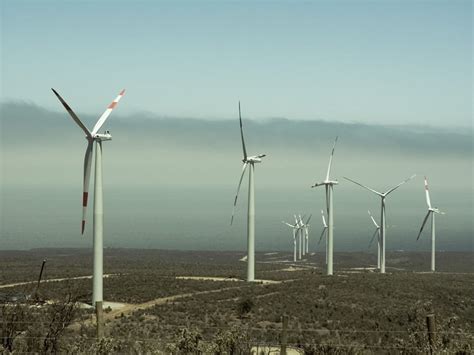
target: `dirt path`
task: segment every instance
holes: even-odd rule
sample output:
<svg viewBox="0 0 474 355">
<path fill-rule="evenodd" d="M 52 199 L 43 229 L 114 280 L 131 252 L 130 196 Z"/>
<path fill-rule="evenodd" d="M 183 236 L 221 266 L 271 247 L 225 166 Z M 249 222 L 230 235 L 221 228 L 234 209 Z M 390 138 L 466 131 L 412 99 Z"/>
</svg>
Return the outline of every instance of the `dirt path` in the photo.
<svg viewBox="0 0 474 355">
<path fill-rule="evenodd" d="M 116 316 L 126 315 L 130 314 L 137 310 L 142 309 L 146 309 L 158 305 L 162 305 L 167 303 L 185 298 L 191 297 L 197 295 L 216 293 L 223 292 L 229 290 L 238 289 L 249 286 L 249 283 L 243 282 L 239 282 L 239 285 L 237 286 L 228 287 L 210 290 L 192 292 L 159 298 L 144 303 L 138 304 L 127 304 L 123 307 L 104 314 L 105 319 L 113 320 Z M 256 284 L 260 286 L 271 284 L 275 284 L 282 283 L 282 281 L 264 280 L 257 280 Z M 210 278 L 205 277 L 203 278 L 199 277 L 199 279 L 221 279 L 208 277 Z M 188 278 L 190 277 L 184 276 L 176 278 Z M 296 280 L 287 280 L 284 282 L 290 282 Z"/>
<path fill-rule="evenodd" d="M 243 287 L 248 287 L 248 284 L 241 284 L 238 286 L 236 286 L 204 291 L 199 291 L 181 294 L 159 298 L 144 303 L 138 304 L 127 304 L 123 307 L 119 309 L 110 312 L 106 314 L 105 313 L 103 318 L 113 320 L 117 316 L 128 315 L 140 309 L 146 309 L 158 305 L 162 305 L 167 303 L 185 298 L 191 297 L 197 295 L 216 293 L 223 292 L 228 290 L 239 289 Z"/>
<path fill-rule="evenodd" d="M 91 279 L 93 275 L 85 275 L 87 276 L 82 276 L 65 278 L 49 279 L 41 280 L 41 283 L 48 282 L 58 282 L 70 280 L 85 279 Z M 25 282 L 21 282 L 2 285 L 0 285 L 0 289 L 4 288 L 8 288 L 18 286 L 33 284 L 37 284 L 37 281 L 27 281 Z M 119 274 L 104 274 L 103 277 L 106 278 L 113 276 L 117 276 Z"/>
<path fill-rule="evenodd" d="M 198 295 L 214 293 L 217 293 L 229 290 L 242 288 L 247 286 L 246 284 L 242 284 L 239 286 L 229 287 L 218 289 L 202 291 L 193 292 L 158 298 L 153 300 L 138 304 L 128 304 L 124 303 L 122 307 L 103 314 L 104 316 L 104 320 L 114 321 L 115 319 L 120 317 L 129 315 L 138 310 L 150 308 L 157 305 L 162 305 L 174 301 Z M 91 314 L 91 317 L 85 320 L 81 320 L 77 321 L 70 325 L 70 329 L 78 329 L 80 324 L 84 325 L 89 324 L 95 324 L 95 316 Z"/>
<path fill-rule="evenodd" d="M 213 281 L 219 281 L 238 282 L 245 282 L 244 280 L 235 278 L 223 277 L 215 277 L 195 276 L 178 276 L 174 277 L 177 279 L 192 280 Z M 272 280 L 258 279 L 254 279 L 255 283 L 270 284 L 274 284 L 281 283 L 281 281 Z"/>
</svg>

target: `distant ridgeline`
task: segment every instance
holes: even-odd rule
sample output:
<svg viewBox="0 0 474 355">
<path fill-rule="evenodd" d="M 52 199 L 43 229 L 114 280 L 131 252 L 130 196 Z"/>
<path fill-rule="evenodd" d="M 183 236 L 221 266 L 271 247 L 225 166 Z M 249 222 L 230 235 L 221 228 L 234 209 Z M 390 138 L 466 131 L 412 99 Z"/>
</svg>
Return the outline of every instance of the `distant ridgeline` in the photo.
<svg viewBox="0 0 474 355">
<path fill-rule="evenodd" d="M 294 119 L 272 118 L 257 121 L 246 118 L 245 130 L 249 140 L 258 139 L 261 148 L 286 146 L 293 150 L 311 151 L 315 148 L 322 148 L 337 135 L 341 137 L 341 144 L 351 149 L 366 150 L 392 150 L 398 152 L 423 153 L 429 151 L 435 151 L 443 155 L 472 155 L 473 131 L 469 128 L 450 129 L 416 126 L 395 126 L 332 122 L 321 120 L 307 121 Z M 141 113 L 125 116 L 117 112 L 110 122 L 112 133 L 116 133 L 118 142 L 129 141 L 139 136 L 141 141 L 152 137 L 158 145 L 165 140 L 168 144 L 179 146 L 201 147 L 238 150 L 238 116 L 235 112 L 235 120 L 207 120 L 188 118 L 163 117 L 149 113 Z M 76 137 L 73 123 L 67 115 L 59 111 L 50 111 L 34 104 L 22 102 L 6 102 L 1 105 L 2 144 L 20 144 L 17 134 L 13 135 L 5 132 L 16 132 L 29 141 L 42 141 L 48 145 L 48 138 L 69 140 L 70 137 Z M 76 108 L 77 113 L 91 126 L 96 118 L 80 112 L 80 108 Z M 231 107 L 229 111 L 231 117 L 232 113 Z"/>
</svg>

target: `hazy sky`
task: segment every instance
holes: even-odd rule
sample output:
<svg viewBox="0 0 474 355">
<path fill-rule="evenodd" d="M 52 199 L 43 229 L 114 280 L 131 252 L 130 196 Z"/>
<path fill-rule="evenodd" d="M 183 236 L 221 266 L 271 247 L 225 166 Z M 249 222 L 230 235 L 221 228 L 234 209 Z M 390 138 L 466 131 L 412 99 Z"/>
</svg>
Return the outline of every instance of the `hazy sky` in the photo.
<svg viewBox="0 0 474 355">
<path fill-rule="evenodd" d="M 1 0 L 0 224 L 1 249 L 61 246 L 91 247 L 91 211 L 85 237 L 79 237 L 82 187 L 82 162 L 86 141 L 49 88 L 55 87 L 90 127 L 122 88 L 128 92 L 104 127 L 111 129 L 114 141 L 104 143 L 105 246 L 208 249 L 246 249 L 246 183 L 242 191 L 233 228 L 228 227 L 233 199 L 241 168 L 241 150 L 237 119 L 237 100 L 242 100 L 249 154 L 268 153 L 268 157 L 256 168 L 257 250 L 291 249 L 291 232 L 280 221 L 290 220 L 293 213 L 313 213 L 313 246 L 320 229 L 320 209 L 324 207 L 324 191 L 309 188 L 325 174 L 329 150 L 336 135 L 340 137 L 334 162 L 334 177 L 341 181 L 335 192 L 335 250 L 365 250 L 373 230 L 366 210 L 380 211 L 378 199 L 341 178 L 346 175 L 383 191 L 416 172 L 419 176 L 391 196 L 387 208 L 387 249 L 430 249 L 427 235 L 415 243 L 418 228 L 426 211 L 422 175 L 429 176 L 433 203 L 448 214 L 437 218 L 438 245 L 441 250 L 473 250 L 472 24 L 472 1 L 451 0 L 413 1 L 214 1 L 41 1 Z"/>
<path fill-rule="evenodd" d="M 380 198 L 342 179 L 346 175 L 383 192 L 414 173 L 419 176 L 390 195 L 387 202 L 387 249 L 429 250 L 429 227 L 419 242 L 414 241 L 427 208 L 424 195 L 423 174 L 429 177 L 432 203 L 447 213 L 437 219 L 437 245 L 440 250 L 473 250 L 473 176 L 472 131 L 346 124 L 336 122 L 277 120 L 261 122 L 244 120 L 248 154 L 266 153 L 267 157 L 256 168 L 256 250 L 291 250 L 291 230 L 282 224 L 282 220 L 291 221 L 293 213 L 312 214 L 311 246 L 315 249 L 321 226 L 320 210 L 324 207 L 324 189 L 309 187 L 324 178 L 334 136 L 339 135 L 333 166 L 333 177 L 341 183 L 335 187 L 335 250 L 367 250 L 369 240 L 373 232 L 367 209 L 378 218 L 380 211 Z M 123 115 L 119 109 L 127 103 L 126 96 L 104 126 L 112 132 L 113 140 L 103 144 L 104 170 L 105 246 L 195 249 L 221 249 L 246 250 L 247 176 L 244 180 L 233 227 L 229 225 L 234 196 L 241 170 L 242 158 L 238 120 L 161 119 L 151 116 Z M 1 136 L 0 248 L 65 247 L 91 247 L 92 209 L 89 210 L 86 236 L 80 236 L 83 155 L 86 147 L 84 135 L 64 110 L 56 112 L 22 104 L 3 104 L 0 123 L 5 132 L 19 132 L 20 136 L 6 133 Z M 90 127 L 96 119 L 92 115 L 85 115 L 81 118 Z"/>
<path fill-rule="evenodd" d="M 194 1 L 47 1 L 1 0 L 1 85 L 3 100 L 20 99 L 58 110 L 58 103 L 48 88 L 55 87 L 68 99 L 76 110 L 98 115 L 122 87 L 127 89 L 127 103 L 120 109 L 125 113 L 148 111 L 167 116 L 207 118 L 235 118 L 237 99 L 243 100 L 246 117 L 258 118 L 283 117 L 291 119 L 321 119 L 348 122 L 419 124 L 472 127 L 472 2 L 468 0 L 392 1 Z"/>
</svg>

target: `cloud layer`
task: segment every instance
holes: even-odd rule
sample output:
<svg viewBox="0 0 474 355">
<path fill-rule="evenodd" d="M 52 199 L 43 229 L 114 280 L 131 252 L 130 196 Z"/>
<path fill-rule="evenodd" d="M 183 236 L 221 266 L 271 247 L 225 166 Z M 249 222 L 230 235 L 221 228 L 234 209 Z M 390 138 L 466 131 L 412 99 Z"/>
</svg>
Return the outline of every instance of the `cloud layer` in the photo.
<svg viewBox="0 0 474 355">
<path fill-rule="evenodd" d="M 257 227 L 257 249 L 290 249 L 290 231 L 280 223 L 282 219 L 290 220 L 293 213 L 313 213 L 313 239 L 319 238 L 319 211 L 324 205 L 324 192 L 309 187 L 324 177 L 330 150 L 335 136 L 339 136 L 333 167 L 334 177 L 341 181 L 335 192 L 335 248 L 365 250 L 372 230 L 366 213 L 369 208 L 378 214 L 379 202 L 377 198 L 341 178 L 346 175 L 379 190 L 385 190 L 414 173 L 420 175 L 391 196 L 388 202 L 388 249 L 428 249 L 428 234 L 418 243 L 414 243 L 425 209 L 422 175 L 428 175 L 433 202 L 448 213 L 437 220 L 440 249 L 459 249 L 472 248 L 473 182 L 472 130 L 450 131 L 418 126 L 391 126 L 277 119 L 253 121 L 243 117 L 247 147 L 250 154 L 264 153 L 268 155 L 256 169 Z M 103 127 L 111 130 L 113 141 L 104 143 L 104 167 L 106 215 L 106 244 L 111 246 L 206 249 L 245 249 L 246 193 L 245 183 L 239 200 L 236 223 L 231 229 L 228 224 L 240 171 L 242 154 L 237 120 L 206 120 L 157 117 L 149 112 L 123 116 L 117 110 Z M 86 143 L 82 132 L 64 111 L 53 112 L 28 103 L 12 102 L 1 105 L 2 240 L 4 249 L 52 246 L 85 246 L 91 244 L 90 237 L 79 238 L 80 200 L 82 185 L 82 161 Z M 89 128 L 93 126 L 96 118 L 78 113 Z"/>
</svg>

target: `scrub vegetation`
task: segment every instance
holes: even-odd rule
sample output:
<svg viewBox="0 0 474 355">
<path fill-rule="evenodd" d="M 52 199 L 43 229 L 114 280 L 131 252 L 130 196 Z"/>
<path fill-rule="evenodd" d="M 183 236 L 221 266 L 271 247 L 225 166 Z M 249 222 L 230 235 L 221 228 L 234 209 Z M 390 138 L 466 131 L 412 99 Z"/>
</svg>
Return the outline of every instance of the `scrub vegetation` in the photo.
<svg viewBox="0 0 474 355">
<path fill-rule="evenodd" d="M 29 281 L 33 283 L 10 287 L 0 288 L 3 349 L 5 353 L 13 352 L 105 354 L 109 353 L 246 354 L 257 347 L 265 353 L 263 346 L 279 346 L 282 338 L 282 315 L 289 317 L 286 335 L 288 346 L 307 354 L 368 354 L 393 353 L 416 354 L 430 351 L 425 316 L 435 313 L 436 325 L 435 350 L 450 353 L 468 354 L 474 350 L 474 301 L 472 297 L 474 275 L 469 265 L 470 253 L 445 253 L 440 256 L 439 267 L 448 271 L 433 273 L 413 272 L 429 268 L 429 256 L 412 253 L 388 253 L 386 275 L 379 274 L 370 269 L 360 269 L 374 256 L 361 253 L 335 254 L 335 276 L 324 276 L 323 256 L 317 253 L 298 263 L 284 262 L 292 257 L 289 253 L 257 254 L 257 277 L 277 282 L 250 284 L 230 279 L 245 276 L 245 263 L 240 261 L 243 253 L 188 252 L 149 250 L 106 250 L 105 270 L 110 276 L 104 280 L 104 296 L 107 301 L 125 303 L 122 309 L 105 309 L 105 337 L 97 341 L 95 335 L 94 314 L 91 310 L 79 308 L 80 301 L 89 301 L 92 281 L 88 278 L 41 283 L 36 299 L 32 297 L 42 259 L 46 256 L 45 279 L 85 276 L 91 273 L 91 258 L 87 250 L 38 250 L 29 252 L 2 252 L 2 284 Z M 178 276 L 220 276 L 219 281 L 176 278 Z"/>
</svg>

